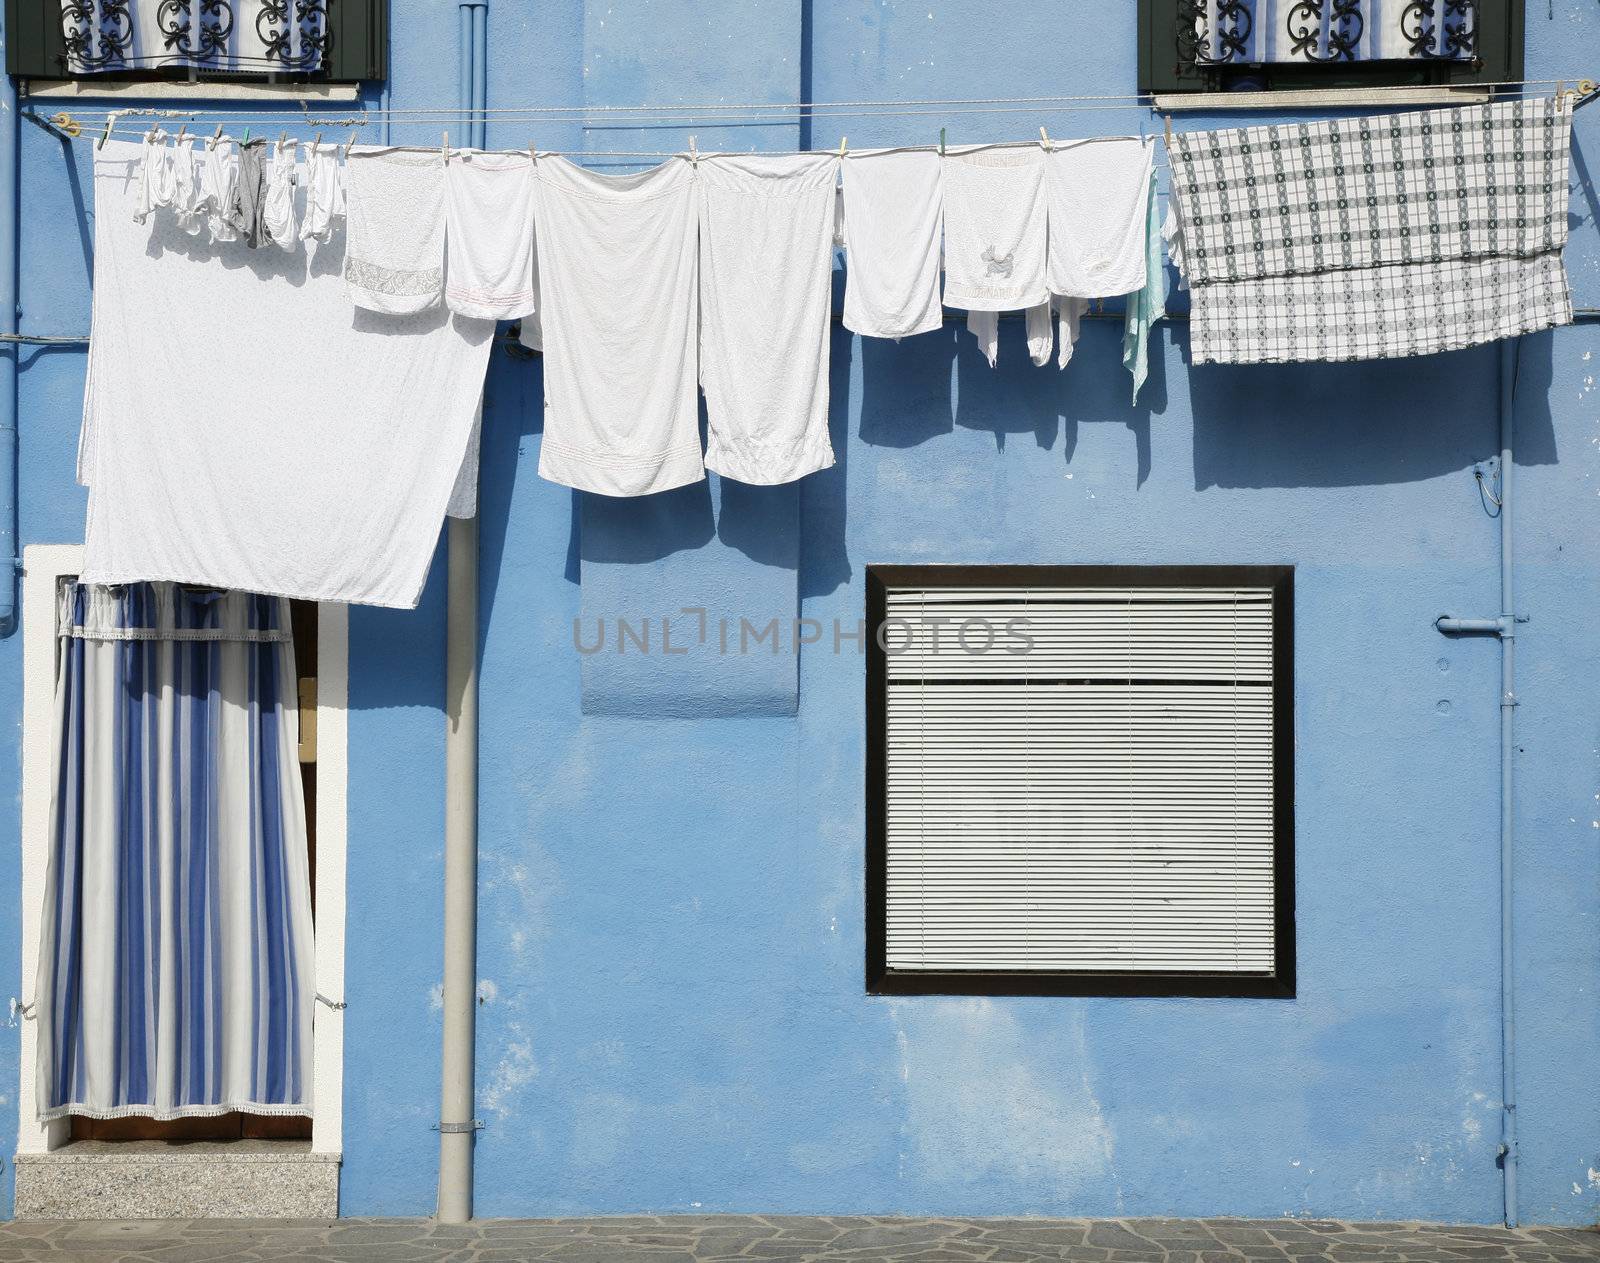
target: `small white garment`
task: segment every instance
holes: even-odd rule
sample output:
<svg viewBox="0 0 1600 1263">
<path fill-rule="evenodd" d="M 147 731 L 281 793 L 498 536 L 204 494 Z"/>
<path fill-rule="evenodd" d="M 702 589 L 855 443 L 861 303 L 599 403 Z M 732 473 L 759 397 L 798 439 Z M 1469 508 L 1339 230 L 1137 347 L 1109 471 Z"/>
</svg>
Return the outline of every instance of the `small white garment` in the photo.
<svg viewBox="0 0 1600 1263">
<path fill-rule="evenodd" d="M 1089 299 L 1070 296 L 1052 295 L 1051 305 L 1059 323 L 1058 342 L 1058 367 L 1064 369 L 1071 360 L 1081 329 L 1081 321 L 1089 307 Z"/>
<path fill-rule="evenodd" d="M 1146 279 L 1146 234 L 1148 190 L 1153 168 L 1154 141 L 1133 137 L 1086 140 L 1053 144 L 1045 162 L 1049 225 L 1048 286 L 1052 294 L 1084 298 L 1107 298 L 1143 289 Z"/>
<path fill-rule="evenodd" d="M 344 275 L 350 298 L 357 307 L 388 314 L 410 314 L 438 305 L 443 289 L 445 230 L 444 198 L 445 166 L 438 154 L 364 149 L 350 151 L 345 165 L 347 196 L 347 236 Z"/>
<path fill-rule="evenodd" d="M 131 221 L 139 154 L 138 144 L 108 141 L 95 157 L 95 244 L 90 353 L 77 476 L 89 489 L 83 581 L 105 583 L 165 580 L 307 599 L 414 608 L 424 583 L 479 406 L 494 326 L 437 310 L 401 318 L 351 310 L 337 264 L 313 245 L 303 254 L 248 250 L 243 242 L 199 248 L 166 217 L 145 228 Z M 193 343 L 172 331 L 192 328 L 206 319 L 208 353 L 227 370 L 195 372 Z M 273 348 L 293 348 L 293 372 L 263 355 Z"/>
<path fill-rule="evenodd" d="M 786 155 L 729 155 L 700 159 L 698 166 L 700 189 L 700 376 L 707 403 L 706 467 L 726 477 L 757 485 L 785 484 L 835 463 L 828 434 L 829 356 L 835 193 L 839 159 L 833 154 L 802 153 Z"/>
<path fill-rule="evenodd" d="M 1049 360 L 1053 342 L 1051 320 L 1052 303 L 1048 301 L 1025 309 L 1025 330 L 1031 362 L 1036 366 L 1043 366 Z M 967 312 L 967 327 L 978 342 L 979 348 L 991 368 L 996 367 L 998 356 L 999 312 L 976 310 Z"/>
<path fill-rule="evenodd" d="M 136 175 L 137 187 L 132 214 L 134 221 L 143 224 L 153 211 L 168 202 L 160 200 L 164 193 L 170 196 L 170 178 L 168 174 L 170 158 L 166 144 L 166 132 L 153 128 L 145 137 L 142 143 L 138 170 Z"/>
<path fill-rule="evenodd" d="M 272 240 L 285 250 L 294 250 L 298 244 L 295 196 L 297 143 L 280 141 L 275 145 L 272 167 L 264 195 L 263 219 L 268 234 Z"/>
<path fill-rule="evenodd" d="M 209 143 L 200 161 L 200 187 L 199 204 L 211 237 L 215 242 L 237 241 L 240 233 L 231 215 L 238 175 L 238 155 L 230 141 L 214 141 Z"/>
<path fill-rule="evenodd" d="M 1025 148 L 990 147 L 947 154 L 943 160 L 945 305 L 970 311 L 1008 311 L 1034 307 L 1047 302 L 1047 204 L 1043 193 L 1044 151 L 1031 145 Z"/>
<path fill-rule="evenodd" d="M 545 425 L 539 467 L 541 477 L 570 487 L 615 496 L 639 496 L 697 482 L 704 476 L 697 420 L 698 222 L 697 173 L 689 161 L 675 159 L 637 174 L 613 175 L 586 170 L 556 156 L 540 156 L 535 169 L 535 213 L 544 360 Z"/>
<path fill-rule="evenodd" d="M 464 153 L 452 157 L 446 175 L 447 268 L 446 303 L 456 313 L 486 319 L 517 319 L 534 311 L 537 305 L 533 207 L 534 161 L 529 154 Z"/>
<path fill-rule="evenodd" d="M 342 168 L 338 160 L 336 149 L 325 149 L 314 143 L 308 154 L 305 165 L 305 208 L 301 220 L 299 236 L 302 241 L 329 242 L 333 237 L 335 220 L 344 216 L 344 185 Z"/>
<path fill-rule="evenodd" d="M 859 335 L 897 339 L 930 331 L 941 326 L 943 313 L 940 297 L 940 259 L 944 217 L 940 156 L 933 151 L 885 150 L 849 153 L 842 164 L 843 240 L 848 255 L 843 321 L 846 328 Z"/>
<path fill-rule="evenodd" d="M 185 135 L 174 145 L 170 159 L 172 176 L 172 207 L 183 230 L 190 235 L 198 235 L 206 222 L 200 204 L 200 189 L 193 137 Z"/>
</svg>

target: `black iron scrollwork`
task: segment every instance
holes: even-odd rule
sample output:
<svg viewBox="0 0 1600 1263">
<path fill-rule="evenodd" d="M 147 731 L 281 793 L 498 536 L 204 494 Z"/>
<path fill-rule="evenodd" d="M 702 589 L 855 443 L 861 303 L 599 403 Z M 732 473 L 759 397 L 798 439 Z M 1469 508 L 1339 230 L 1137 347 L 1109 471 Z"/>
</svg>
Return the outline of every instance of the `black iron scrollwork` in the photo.
<svg viewBox="0 0 1600 1263">
<path fill-rule="evenodd" d="M 128 0 L 62 0 L 62 26 L 68 70 L 76 73 L 114 70 L 124 68 L 133 40 L 133 25 Z"/>
</svg>

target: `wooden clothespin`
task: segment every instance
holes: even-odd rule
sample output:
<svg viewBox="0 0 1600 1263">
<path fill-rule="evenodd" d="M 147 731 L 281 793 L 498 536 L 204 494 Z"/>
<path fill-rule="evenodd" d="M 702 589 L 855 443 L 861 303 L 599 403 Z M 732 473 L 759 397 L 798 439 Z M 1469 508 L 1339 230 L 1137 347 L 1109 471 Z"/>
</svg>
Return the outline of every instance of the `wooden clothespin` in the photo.
<svg viewBox="0 0 1600 1263">
<path fill-rule="evenodd" d="M 1039 129 L 1042 146 L 1046 152 L 1050 151 L 1052 147 L 1045 126 L 1041 125 Z"/>
<path fill-rule="evenodd" d="M 946 146 L 946 128 L 941 127 L 939 135 L 939 152 L 942 158 L 945 154 Z"/>
<path fill-rule="evenodd" d="M 187 130 L 186 122 L 180 126 L 180 130 L 176 139 L 175 143 L 180 145 L 185 141 Z"/>
<path fill-rule="evenodd" d="M 279 147 L 281 147 L 286 143 L 288 138 L 286 131 L 281 131 L 278 143 Z"/>
<path fill-rule="evenodd" d="M 696 137 L 692 134 L 689 138 L 689 146 L 691 163 L 697 167 L 699 156 Z"/>
<path fill-rule="evenodd" d="M 223 134 L 223 126 L 220 122 L 217 126 L 213 135 L 209 140 L 207 146 L 208 150 L 214 149 L 221 139 Z"/>
<path fill-rule="evenodd" d="M 319 147 L 322 136 L 320 131 L 315 133 L 310 146 L 310 156 L 315 157 Z"/>
<path fill-rule="evenodd" d="M 842 135 L 839 147 L 838 156 L 842 161 L 847 153 L 847 137 Z"/>
<path fill-rule="evenodd" d="M 119 116 L 119 112 L 114 110 L 108 113 L 104 130 L 96 145 L 97 150 L 101 148 L 110 136 L 114 125 Z"/>
<path fill-rule="evenodd" d="M 358 128 L 352 130 L 351 134 L 344 151 L 344 157 L 347 162 L 349 158 L 351 150 L 356 142 L 358 135 Z"/>
<path fill-rule="evenodd" d="M 534 144 L 531 140 L 528 149 L 531 165 L 537 165 L 537 152 Z"/>
<path fill-rule="evenodd" d="M 1163 114 L 1166 144 L 1169 150 L 1173 147 L 1173 133 L 1170 114 Z"/>
<path fill-rule="evenodd" d="M 446 130 L 443 134 L 442 147 L 441 152 L 443 165 L 447 166 L 449 157 L 449 138 L 448 133 Z"/>
</svg>

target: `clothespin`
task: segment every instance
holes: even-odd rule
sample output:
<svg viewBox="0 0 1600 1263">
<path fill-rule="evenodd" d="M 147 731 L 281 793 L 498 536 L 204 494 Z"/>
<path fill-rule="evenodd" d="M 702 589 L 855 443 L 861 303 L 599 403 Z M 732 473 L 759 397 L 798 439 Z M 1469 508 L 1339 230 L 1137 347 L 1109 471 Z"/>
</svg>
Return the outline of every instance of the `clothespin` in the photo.
<svg viewBox="0 0 1600 1263">
<path fill-rule="evenodd" d="M 946 128 L 941 127 L 939 137 L 939 152 L 941 157 L 945 155 L 946 143 Z"/>
<path fill-rule="evenodd" d="M 841 160 L 845 158 L 847 151 L 847 137 L 841 136 L 838 155 Z"/>
<path fill-rule="evenodd" d="M 321 142 L 322 133 L 319 130 L 314 136 L 310 146 L 310 156 L 315 157 Z"/>
<path fill-rule="evenodd" d="M 207 149 L 214 149 L 221 139 L 223 132 L 223 126 L 220 122 L 216 128 L 214 134 L 208 142 Z"/>
<path fill-rule="evenodd" d="M 693 165 L 697 166 L 699 157 L 696 137 L 692 134 L 689 138 L 689 145 L 691 161 Z"/>
<path fill-rule="evenodd" d="M 250 127 L 247 125 L 244 129 L 241 142 L 241 146 L 247 146 L 250 141 Z"/>
<path fill-rule="evenodd" d="M 175 143 L 180 145 L 185 141 L 187 130 L 186 122 L 180 126 L 180 130 L 176 139 Z"/>
<path fill-rule="evenodd" d="M 287 131 L 281 131 L 278 143 L 280 148 L 287 142 Z"/>
<path fill-rule="evenodd" d="M 528 149 L 531 165 L 537 165 L 537 155 L 534 143 L 531 140 Z"/>
<path fill-rule="evenodd" d="M 1046 130 L 1045 126 L 1041 125 L 1039 129 L 1042 146 L 1047 153 L 1051 150 L 1051 143 Z"/>
<path fill-rule="evenodd" d="M 448 166 L 449 150 L 449 138 L 447 130 L 443 134 L 441 155 L 443 165 Z"/>
<path fill-rule="evenodd" d="M 112 110 L 107 116 L 105 128 L 96 146 L 97 150 L 101 148 L 109 137 L 112 131 L 114 125 L 119 116 L 119 111 Z"/>
<path fill-rule="evenodd" d="M 1166 147 L 1170 150 L 1173 146 L 1173 134 L 1170 114 L 1163 114 L 1165 132 Z"/>
</svg>

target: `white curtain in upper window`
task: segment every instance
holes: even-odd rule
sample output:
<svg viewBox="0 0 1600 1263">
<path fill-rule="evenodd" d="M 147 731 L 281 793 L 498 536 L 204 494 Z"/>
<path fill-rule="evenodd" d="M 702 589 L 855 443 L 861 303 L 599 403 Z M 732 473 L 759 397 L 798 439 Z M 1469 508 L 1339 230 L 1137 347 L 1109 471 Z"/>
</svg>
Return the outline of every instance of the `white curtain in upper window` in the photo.
<svg viewBox="0 0 1600 1263">
<path fill-rule="evenodd" d="M 227 73 L 301 73 L 320 69 L 326 44 L 326 0 L 62 0 L 62 26 L 66 47 L 66 73 L 77 75 L 184 67 Z"/>
<path fill-rule="evenodd" d="M 1195 60 L 1202 64 L 1226 64 L 1400 60 L 1469 60 L 1477 54 L 1477 0 L 1187 0 L 1195 19 Z"/>
</svg>

